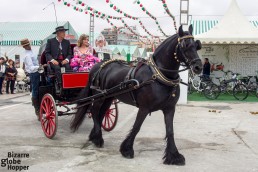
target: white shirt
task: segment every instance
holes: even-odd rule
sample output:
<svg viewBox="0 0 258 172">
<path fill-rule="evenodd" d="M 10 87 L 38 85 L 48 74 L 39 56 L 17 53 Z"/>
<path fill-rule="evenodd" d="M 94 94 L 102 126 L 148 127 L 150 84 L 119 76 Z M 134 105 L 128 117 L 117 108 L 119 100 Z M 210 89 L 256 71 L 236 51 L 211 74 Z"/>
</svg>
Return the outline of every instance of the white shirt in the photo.
<svg viewBox="0 0 258 172">
<path fill-rule="evenodd" d="M 0 65 L 0 71 L 1 73 L 5 73 L 5 69 L 6 69 L 5 65 L 1 64 Z"/>
<path fill-rule="evenodd" d="M 25 65 L 25 71 L 29 73 L 34 73 L 38 71 L 39 65 L 37 57 L 33 54 L 32 50 L 25 50 L 25 57 L 24 61 Z"/>
</svg>

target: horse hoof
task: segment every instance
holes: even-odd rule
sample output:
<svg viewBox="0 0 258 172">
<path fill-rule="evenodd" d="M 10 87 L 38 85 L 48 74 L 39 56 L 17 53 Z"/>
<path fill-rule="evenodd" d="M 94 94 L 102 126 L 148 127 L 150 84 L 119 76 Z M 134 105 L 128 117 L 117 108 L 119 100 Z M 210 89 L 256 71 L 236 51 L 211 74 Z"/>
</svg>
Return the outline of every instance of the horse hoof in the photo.
<svg viewBox="0 0 258 172">
<path fill-rule="evenodd" d="M 120 150 L 121 153 L 123 157 L 128 158 L 126 159 L 130 159 L 134 158 L 134 151 L 133 150 L 129 150 L 125 151 Z"/>
<path fill-rule="evenodd" d="M 163 158 L 164 160 L 164 162 L 162 163 L 169 165 L 176 165 L 181 166 L 185 165 L 185 159 L 183 155 L 178 152 L 175 153 L 170 155 L 171 156 L 167 155 Z"/>
<path fill-rule="evenodd" d="M 102 139 L 94 139 L 92 140 L 91 140 L 97 148 L 102 148 L 104 144 L 104 140 Z"/>
</svg>

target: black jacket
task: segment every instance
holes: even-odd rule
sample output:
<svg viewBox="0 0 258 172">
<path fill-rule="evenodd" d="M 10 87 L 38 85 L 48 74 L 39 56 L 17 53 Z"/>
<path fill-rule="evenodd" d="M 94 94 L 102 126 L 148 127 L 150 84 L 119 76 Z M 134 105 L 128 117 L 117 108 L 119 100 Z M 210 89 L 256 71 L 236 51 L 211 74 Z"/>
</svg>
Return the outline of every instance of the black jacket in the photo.
<svg viewBox="0 0 258 172">
<path fill-rule="evenodd" d="M 210 76 L 210 72 L 211 68 L 209 61 L 207 64 L 206 62 L 203 66 L 203 75 L 207 75 Z"/>
<path fill-rule="evenodd" d="M 59 51 L 59 43 L 56 38 L 57 37 L 50 39 L 48 39 L 47 44 L 45 49 L 45 53 L 46 59 L 47 61 L 51 61 L 53 59 L 57 60 L 58 59 Z M 62 43 L 61 41 L 62 49 L 62 53 L 64 57 L 64 59 L 68 59 L 70 61 L 72 54 L 70 43 L 70 41 L 65 39 L 63 39 Z"/>
</svg>

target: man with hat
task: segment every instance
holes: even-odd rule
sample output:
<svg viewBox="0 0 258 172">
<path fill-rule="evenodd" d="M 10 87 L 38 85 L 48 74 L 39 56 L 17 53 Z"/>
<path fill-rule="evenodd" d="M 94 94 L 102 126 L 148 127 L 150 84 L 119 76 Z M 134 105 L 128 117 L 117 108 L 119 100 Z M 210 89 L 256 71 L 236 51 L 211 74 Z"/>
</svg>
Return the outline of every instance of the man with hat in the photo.
<svg viewBox="0 0 258 172">
<path fill-rule="evenodd" d="M 61 79 L 61 67 L 64 67 L 66 71 L 67 70 L 70 70 L 69 60 L 70 61 L 72 54 L 72 53 L 69 40 L 64 39 L 65 37 L 65 31 L 69 30 L 67 29 L 65 29 L 64 26 L 59 26 L 53 34 L 56 34 L 56 37 L 51 39 L 48 39 L 45 51 L 46 58 L 49 63 L 50 61 L 50 65 L 51 67 L 54 71 L 58 82 L 56 86 L 56 92 L 57 94 L 60 93 Z"/>
<path fill-rule="evenodd" d="M 27 38 L 20 40 L 21 45 L 25 50 L 25 54 L 24 63 L 26 72 L 28 72 L 30 77 L 31 84 L 32 90 L 32 96 L 31 101 L 32 99 L 32 105 L 34 106 L 36 115 L 37 115 L 39 121 L 39 110 L 40 106 L 39 97 L 39 89 L 40 79 L 40 75 L 38 71 L 39 67 L 39 65 L 37 57 L 32 51 L 31 47 L 30 42 Z"/>
</svg>

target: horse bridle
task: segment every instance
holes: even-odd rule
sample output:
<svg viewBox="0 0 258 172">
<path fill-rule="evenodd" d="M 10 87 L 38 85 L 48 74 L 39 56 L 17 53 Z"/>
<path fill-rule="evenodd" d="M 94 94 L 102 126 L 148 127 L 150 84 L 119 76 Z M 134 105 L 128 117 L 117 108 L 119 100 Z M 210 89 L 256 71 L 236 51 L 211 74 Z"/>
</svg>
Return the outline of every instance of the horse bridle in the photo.
<svg viewBox="0 0 258 172">
<path fill-rule="evenodd" d="M 164 84 L 170 86 L 176 86 L 180 84 L 181 83 L 185 85 L 189 85 L 183 82 L 182 81 L 180 77 L 174 80 L 169 79 L 164 76 L 161 71 L 175 73 L 175 72 L 179 73 L 187 70 L 190 69 L 191 64 L 200 59 L 196 58 L 189 61 L 185 54 L 185 53 L 182 52 L 185 45 L 184 40 L 187 39 L 193 39 L 195 38 L 191 35 L 185 35 L 187 36 L 180 37 L 178 38 L 178 42 L 174 55 L 175 60 L 179 63 L 180 63 L 179 59 L 178 58 L 178 54 L 179 50 L 182 56 L 183 56 L 183 60 L 180 62 L 184 62 L 186 64 L 186 68 L 181 70 L 171 70 L 162 68 L 157 66 L 153 58 L 154 57 L 150 57 L 149 64 L 154 74 L 153 75 L 153 79 L 157 79 Z"/>
<path fill-rule="evenodd" d="M 189 61 L 189 60 L 185 54 L 183 49 L 187 48 L 186 47 L 185 43 L 185 39 L 194 39 L 194 36 L 190 35 L 185 35 L 187 36 L 179 37 L 178 39 L 178 43 L 176 47 L 176 49 L 174 55 L 175 60 L 179 63 L 180 63 L 179 59 L 178 58 L 178 53 L 179 51 L 182 56 L 184 58 L 180 61 L 184 63 L 185 63 L 185 64 L 188 70 L 189 68 L 190 70 L 190 66 L 195 62 L 200 60 L 199 58 L 195 58 Z"/>
<path fill-rule="evenodd" d="M 185 53 L 181 52 L 183 51 L 182 48 L 185 48 L 185 43 L 181 41 L 184 41 L 186 39 L 194 39 L 194 36 L 190 35 L 185 35 L 187 36 L 179 37 L 178 40 L 178 44 L 177 44 L 173 58 L 179 63 L 180 63 L 179 59 L 178 58 L 178 52 L 179 50 L 182 56 L 183 56 L 183 60 L 180 62 L 184 62 L 186 64 L 186 68 L 185 68 L 181 70 L 173 70 L 167 69 L 160 67 L 159 67 L 155 64 L 158 69 L 165 72 L 169 72 L 173 73 L 177 72 L 179 73 L 187 70 L 190 69 L 191 64 L 200 59 L 196 58 L 192 60 L 189 62 L 188 58 L 186 57 Z M 154 59 L 153 62 L 155 63 Z"/>
</svg>

